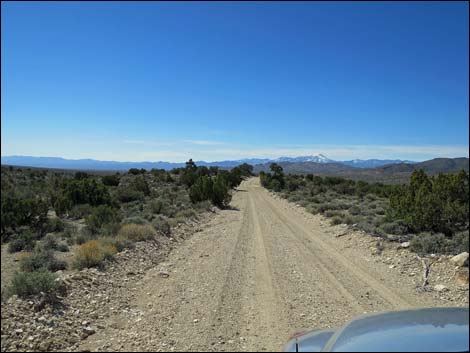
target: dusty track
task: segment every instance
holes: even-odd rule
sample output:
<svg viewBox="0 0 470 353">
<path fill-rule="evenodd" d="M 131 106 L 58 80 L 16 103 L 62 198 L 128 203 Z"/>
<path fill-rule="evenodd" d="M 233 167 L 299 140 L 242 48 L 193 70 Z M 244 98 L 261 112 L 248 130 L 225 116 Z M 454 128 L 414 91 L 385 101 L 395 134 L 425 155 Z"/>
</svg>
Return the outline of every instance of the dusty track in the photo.
<svg viewBox="0 0 470 353">
<path fill-rule="evenodd" d="M 161 278 L 158 274 L 160 268 L 151 269 L 141 282 L 131 284 L 139 289 L 133 303 L 135 318 L 115 316 L 106 329 L 92 336 L 81 347 L 92 350 L 161 350 L 247 351 L 260 350 L 280 350 L 290 335 L 301 329 L 334 327 L 359 314 L 376 311 L 436 305 L 431 299 L 416 292 L 412 282 L 366 261 L 361 251 L 339 251 L 338 240 L 322 230 L 318 220 L 308 219 L 285 201 L 276 199 L 259 186 L 259 180 L 254 178 L 244 182 L 234 195 L 231 209 L 220 212 L 202 232 L 196 234 L 179 248 L 171 253 L 167 263 L 161 265 L 170 272 L 170 278 Z"/>
</svg>

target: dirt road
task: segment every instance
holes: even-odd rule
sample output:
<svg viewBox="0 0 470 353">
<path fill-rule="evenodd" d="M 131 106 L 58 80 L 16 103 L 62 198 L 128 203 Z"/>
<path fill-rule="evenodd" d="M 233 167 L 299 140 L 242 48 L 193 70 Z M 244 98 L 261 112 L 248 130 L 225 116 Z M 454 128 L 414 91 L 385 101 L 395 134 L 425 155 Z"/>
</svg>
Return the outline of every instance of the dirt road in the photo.
<svg viewBox="0 0 470 353">
<path fill-rule="evenodd" d="M 319 218 L 308 217 L 286 201 L 274 198 L 259 185 L 259 179 L 253 178 L 243 183 L 233 197 L 232 209 L 221 211 L 202 232 L 197 233 L 169 255 L 167 263 L 149 271 L 141 282 L 133 284 L 139 294 L 133 298 L 132 310 L 115 316 L 107 327 L 85 341 L 81 348 L 93 350 L 150 350 L 154 351 L 183 350 L 227 351 L 280 350 L 291 334 L 302 329 L 335 327 L 359 314 L 385 310 L 436 305 L 431 298 L 416 292 L 413 281 L 389 270 L 386 266 L 375 264 L 365 252 L 339 247 L 340 240 L 327 233 Z M 171 273 L 168 279 L 158 275 L 161 268 Z"/>
</svg>

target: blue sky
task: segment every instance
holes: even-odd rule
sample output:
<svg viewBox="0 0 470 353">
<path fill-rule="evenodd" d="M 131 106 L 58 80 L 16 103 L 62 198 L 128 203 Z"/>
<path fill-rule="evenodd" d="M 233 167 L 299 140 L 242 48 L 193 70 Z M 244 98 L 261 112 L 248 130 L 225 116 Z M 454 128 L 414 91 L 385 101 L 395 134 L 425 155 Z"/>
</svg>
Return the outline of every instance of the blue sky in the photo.
<svg viewBox="0 0 470 353">
<path fill-rule="evenodd" d="M 183 161 L 189 158 L 212 160 L 322 153 L 333 159 L 373 158 L 396 158 L 422 160 L 440 156 L 449 157 L 468 156 L 469 132 L 469 11 L 467 2 L 389 3 L 332 2 L 178 3 L 149 2 L 17 3 L 2 2 L 1 154 L 138 161 L 151 160 Z"/>
</svg>

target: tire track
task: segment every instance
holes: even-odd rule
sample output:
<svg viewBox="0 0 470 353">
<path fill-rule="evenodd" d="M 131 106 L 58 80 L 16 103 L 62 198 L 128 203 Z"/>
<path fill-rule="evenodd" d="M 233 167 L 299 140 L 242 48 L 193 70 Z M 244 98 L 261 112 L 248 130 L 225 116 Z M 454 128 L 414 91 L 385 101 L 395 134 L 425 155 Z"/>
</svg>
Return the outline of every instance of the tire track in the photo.
<svg viewBox="0 0 470 353">
<path fill-rule="evenodd" d="M 354 287 L 358 288 L 358 283 L 362 283 L 363 288 L 367 287 L 374 291 L 393 308 L 408 308 L 411 306 L 407 301 L 387 287 L 361 269 L 351 267 L 351 263 L 317 237 L 312 235 L 305 227 L 300 219 L 295 223 L 276 207 L 272 199 L 262 191 L 253 191 L 258 193 L 265 203 L 278 218 L 283 221 L 284 225 L 290 229 L 293 236 L 306 247 L 318 261 L 319 265 L 324 269 L 324 273 L 334 282 L 344 289 L 340 291 L 353 302 L 357 301 L 357 297 L 355 297 L 347 290 L 343 286 L 336 278 L 333 273 L 345 279 L 343 283 L 351 282 L 355 283 Z M 332 260 L 343 269 L 340 271 L 334 269 L 327 263 Z"/>
</svg>

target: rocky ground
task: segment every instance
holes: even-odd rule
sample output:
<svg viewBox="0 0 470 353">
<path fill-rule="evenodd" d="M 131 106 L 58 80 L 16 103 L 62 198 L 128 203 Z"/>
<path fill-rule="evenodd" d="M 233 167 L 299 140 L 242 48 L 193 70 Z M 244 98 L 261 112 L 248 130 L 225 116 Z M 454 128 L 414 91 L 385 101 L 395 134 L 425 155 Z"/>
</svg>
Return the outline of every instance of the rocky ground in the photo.
<svg viewBox="0 0 470 353">
<path fill-rule="evenodd" d="M 197 223 L 185 225 L 174 231 L 173 239 L 163 238 L 152 242 L 138 243 L 135 249 L 123 252 L 102 272 L 93 269 L 59 274 L 68 292 L 56 306 L 44 305 L 39 298 L 24 300 L 13 297 L 2 303 L 2 351 L 48 350 L 83 351 L 179 351 L 183 350 L 226 351 L 280 350 L 291 334 L 302 329 L 335 327 L 361 313 L 426 306 L 468 306 L 468 267 L 461 267 L 444 255 L 421 259 L 398 243 L 377 243 L 377 239 L 342 225 L 331 226 L 327 219 L 307 213 L 304 209 L 274 195 L 261 188 L 256 178 L 243 183 L 234 195 L 231 208 L 206 215 Z M 423 261 L 430 266 L 429 284 L 423 288 Z"/>
<path fill-rule="evenodd" d="M 2 302 L 1 347 L 2 351 L 73 351 L 78 349 L 80 343 L 89 336 L 105 328 L 110 317 L 119 313 L 123 313 L 131 318 L 138 314 L 130 305 L 137 289 L 136 281 L 141 280 L 149 269 L 155 268 L 167 257 L 169 252 L 185 240 L 187 236 L 197 233 L 211 215 L 205 214 L 197 221 L 178 226 L 173 232 L 171 238 L 160 237 L 154 241 L 136 243 L 136 248 L 116 254 L 115 261 L 108 264 L 104 271 L 93 269 L 85 269 L 81 271 L 60 271 L 56 273 L 67 288 L 67 294 L 59 298 L 59 302 L 55 305 L 44 304 L 44 298 L 36 298 L 29 300 L 24 300 L 14 296 Z M 17 267 L 14 254 L 7 254 L 6 247 L 2 247 L 2 283 L 7 282 L 13 268 Z M 4 271 L 4 265 L 8 267 L 8 271 Z M 6 255 L 3 260 L 3 251 Z"/>
</svg>

